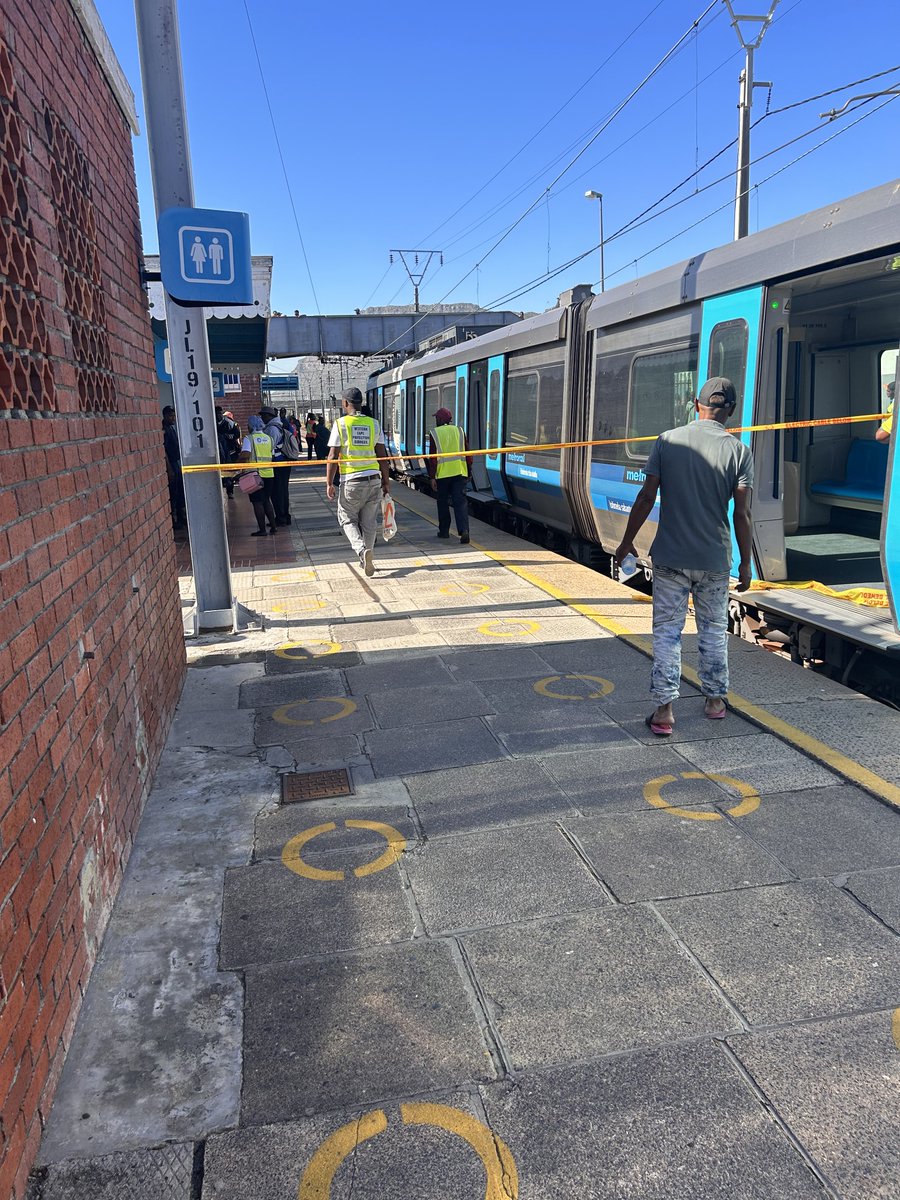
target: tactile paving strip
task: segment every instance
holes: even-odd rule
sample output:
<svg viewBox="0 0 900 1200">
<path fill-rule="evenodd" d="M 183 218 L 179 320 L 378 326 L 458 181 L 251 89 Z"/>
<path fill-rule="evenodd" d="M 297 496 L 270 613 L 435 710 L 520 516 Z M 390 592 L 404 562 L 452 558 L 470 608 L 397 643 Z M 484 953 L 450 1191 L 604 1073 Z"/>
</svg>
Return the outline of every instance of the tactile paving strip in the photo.
<svg viewBox="0 0 900 1200">
<path fill-rule="evenodd" d="M 336 769 L 302 773 L 290 773 L 282 776 L 282 804 L 296 803 L 318 799 L 351 795 L 352 789 L 347 769 Z"/>
<path fill-rule="evenodd" d="M 112 1154 L 92 1159 L 70 1160 L 51 1165 L 32 1177 L 30 1196 L 46 1200 L 127 1200 L 192 1200 L 198 1189 L 194 1186 L 195 1156 L 193 1143 L 182 1143 L 144 1150 Z"/>
</svg>

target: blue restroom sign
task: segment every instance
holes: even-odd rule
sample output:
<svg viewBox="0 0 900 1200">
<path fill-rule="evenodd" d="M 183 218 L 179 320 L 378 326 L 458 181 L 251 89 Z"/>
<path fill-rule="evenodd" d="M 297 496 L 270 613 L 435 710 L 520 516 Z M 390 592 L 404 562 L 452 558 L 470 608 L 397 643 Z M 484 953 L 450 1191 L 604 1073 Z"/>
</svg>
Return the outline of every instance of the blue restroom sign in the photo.
<svg viewBox="0 0 900 1200">
<path fill-rule="evenodd" d="M 253 296 L 249 228 L 249 219 L 246 213 L 204 209 L 170 208 L 159 215 L 158 224 L 161 274 L 164 288 L 175 300 L 209 306 L 253 304 Z"/>
</svg>

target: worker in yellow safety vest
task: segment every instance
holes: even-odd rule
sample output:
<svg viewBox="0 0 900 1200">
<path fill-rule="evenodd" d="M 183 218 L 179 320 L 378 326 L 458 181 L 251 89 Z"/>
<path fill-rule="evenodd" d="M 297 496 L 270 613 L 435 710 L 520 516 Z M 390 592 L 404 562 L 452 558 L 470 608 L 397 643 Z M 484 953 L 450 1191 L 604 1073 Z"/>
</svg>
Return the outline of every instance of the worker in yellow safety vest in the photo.
<svg viewBox="0 0 900 1200">
<path fill-rule="evenodd" d="M 374 575 L 373 553 L 382 496 L 388 495 L 390 488 L 386 451 L 380 426 L 374 418 L 362 415 L 363 397 L 359 389 L 354 387 L 345 390 L 341 396 L 343 415 L 334 422 L 329 440 L 329 455 L 326 465 L 326 490 L 329 501 L 335 499 L 334 479 L 340 462 L 340 485 L 337 510 L 339 523 L 359 559 L 360 565 L 367 577 Z"/>
<path fill-rule="evenodd" d="M 452 502 L 457 532 L 462 544 L 469 543 L 469 524 L 466 491 L 472 460 L 465 455 L 469 447 L 462 427 L 452 424 L 453 415 L 448 408 L 439 408 L 434 414 L 435 426 L 429 433 L 428 455 L 442 455 L 446 457 L 426 457 L 426 463 L 432 488 L 436 491 L 438 518 L 438 537 L 445 539 L 450 537 L 450 507 Z"/>
</svg>

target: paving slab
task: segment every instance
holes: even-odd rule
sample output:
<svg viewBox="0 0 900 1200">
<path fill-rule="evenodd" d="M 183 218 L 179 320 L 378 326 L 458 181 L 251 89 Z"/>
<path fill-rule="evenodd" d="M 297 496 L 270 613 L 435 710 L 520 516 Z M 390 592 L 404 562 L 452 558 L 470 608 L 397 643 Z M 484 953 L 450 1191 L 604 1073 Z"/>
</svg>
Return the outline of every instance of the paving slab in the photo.
<svg viewBox="0 0 900 1200">
<path fill-rule="evenodd" d="M 194 1147 L 190 1142 L 106 1155 L 88 1159 L 73 1159 L 46 1167 L 39 1184 L 39 1200 L 121 1200 L 124 1196 L 132 1200 L 196 1200 L 193 1188 Z"/>
<path fill-rule="evenodd" d="M 752 1024 L 770 1023 L 856 1012 L 900 1003 L 900 939 L 860 909 L 853 899 L 825 881 L 810 881 L 732 892 L 726 904 L 716 895 L 660 902 L 659 910 Z"/>
<path fill-rule="evenodd" d="M 368 695 L 369 703 L 379 726 L 384 729 L 395 729 L 416 725 L 433 725 L 462 718 L 495 714 L 496 708 L 473 683 L 437 682 L 425 683 L 424 679 L 420 686 L 402 687 Z"/>
<path fill-rule="evenodd" d="M 231 665 L 221 665 L 188 671 L 178 706 L 179 713 L 199 713 L 204 710 L 213 709 L 220 711 L 237 710 L 240 684 L 259 677 L 265 669 L 262 663 L 238 661 Z"/>
<path fill-rule="evenodd" d="M 551 722 L 581 720 L 593 710 L 597 719 L 609 719 L 602 706 L 600 692 L 607 686 L 596 677 L 561 676 L 545 671 L 533 678 L 492 679 L 479 680 L 476 686 L 500 711 L 517 714 L 534 713 Z"/>
<path fill-rule="evenodd" d="M 280 860 L 285 847 L 292 838 L 316 827 L 333 824 L 335 829 L 325 830 L 308 843 L 304 853 L 333 853 L 349 857 L 360 855 L 360 862 L 350 862 L 351 868 L 372 857 L 370 852 L 373 847 L 384 848 L 384 837 L 380 832 L 353 825 L 347 825 L 345 821 L 371 821 L 391 826 L 411 845 L 419 837 L 410 815 L 410 804 L 404 787 L 397 781 L 392 781 L 393 803 L 385 803 L 383 798 L 348 797 L 288 805 L 260 814 L 256 822 L 254 861 Z M 395 803 L 399 797 L 407 797 L 406 803 L 402 805 Z"/>
<path fill-rule="evenodd" d="M 504 711 L 497 715 L 485 718 L 487 724 L 512 755 L 522 756 L 564 753 L 582 748 L 595 749 L 601 746 L 620 747 L 635 747 L 634 739 L 599 706 L 571 704 L 565 707 Z"/>
<path fill-rule="evenodd" d="M 563 1063 L 695 1037 L 740 1029 L 738 1021 L 649 910 L 638 906 L 609 906 L 593 912 L 466 934 L 462 940 L 500 1036 L 516 1069 Z"/>
<path fill-rule="evenodd" d="M 713 807 L 700 805 L 690 810 L 694 817 L 683 817 L 665 812 L 626 813 L 564 821 L 564 827 L 577 838 L 600 877 L 622 903 L 731 890 L 793 879 L 791 873 Z"/>
<path fill-rule="evenodd" d="M 504 760 L 486 765 L 475 765 L 467 754 L 467 765 L 444 771 L 407 775 L 404 781 L 426 834 L 430 837 L 533 822 L 550 822 L 564 815 L 578 815 L 572 805 L 536 759 Z"/>
<path fill-rule="evenodd" d="M 766 704 L 766 708 L 778 717 L 808 733 L 856 761 L 869 764 L 878 775 L 892 783 L 900 784 L 900 713 L 875 701 L 849 693 L 850 699 L 833 699 L 821 704 Z"/>
<path fill-rule="evenodd" d="M 416 1122 L 426 1115 L 460 1125 L 471 1121 L 474 1129 L 483 1129 L 478 1108 L 470 1095 L 463 1093 L 425 1099 L 426 1104 L 438 1103 L 439 1109 L 403 1108 L 395 1102 L 380 1103 L 366 1112 L 311 1117 L 301 1121 L 229 1131 L 208 1139 L 205 1161 L 204 1194 L 222 1200 L 297 1200 L 299 1186 L 307 1172 L 320 1184 L 324 1173 L 316 1167 L 315 1154 L 328 1139 L 344 1128 L 349 1136 L 346 1156 L 337 1165 L 327 1194 L 329 1200 L 383 1200 L 387 1197 L 414 1197 L 418 1200 L 444 1200 L 485 1195 L 485 1169 L 478 1154 L 457 1131 Z M 501 1165 L 488 1135 L 487 1153 L 497 1166 Z"/>
<path fill-rule="evenodd" d="M 541 659 L 539 651 L 523 647 L 508 646 L 495 649 L 466 650 L 446 653 L 443 657 L 443 662 L 454 678 L 461 682 L 467 681 L 511 679 L 523 677 L 539 678 L 548 673 L 547 664 Z"/>
<path fill-rule="evenodd" d="M 596 749 L 549 755 L 541 758 L 544 769 L 555 780 L 572 803 L 584 813 L 649 810 L 651 806 L 644 794 L 645 785 L 651 781 L 671 778 L 675 781 L 667 785 L 663 794 L 668 803 L 685 808 L 722 801 L 722 789 L 710 779 L 683 779 L 685 773 L 691 773 L 689 764 L 669 745 L 641 746 L 621 730 L 626 741 Z"/>
<path fill-rule="evenodd" d="M 289 748 L 306 743 L 309 738 L 316 735 L 321 739 L 322 753 L 334 748 L 325 744 L 336 734 L 343 736 L 363 732 L 374 728 L 374 718 L 363 698 L 349 699 L 342 690 L 309 698 L 298 697 L 275 708 L 258 708 L 255 715 L 254 737 L 256 746 L 283 745 Z"/>
<path fill-rule="evenodd" d="M 346 677 L 350 693 L 355 696 L 384 692 L 391 693 L 394 689 L 407 688 L 418 680 L 422 683 L 451 683 L 452 679 L 441 658 L 433 654 L 423 654 L 412 669 L 406 661 L 397 661 L 389 657 L 387 661 L 355 666 L 347 670 Z"/>
<path fill-rule="evenodd" d="M 351 640 L 360 644 L 400 639 L 404 639 L 417 632 L 413 621 L 407 618 L 388 618 L 386 619 L 373 619 L 362 621 L 350 621 L 335 623 L 334 628 L 339 636 L 339 640 Z"/>
<path fill-rule="evenodd" d="M 713 720 L 706 718 L 704 711 L 705 699 L 698 695 L 682 697 L 675 705 L 675 723 L 672 734 L 665 739 L 666 744 L 752 736 L 759 734 L 759 728 L 730 711 L 724 719 Z M 657 745 L 662 740 L 650 730 L 646 723 L 646 718 L 656 707 L 651 697 L 641 700 L 623 700 L 614 693 L 600 702 L 603 709 L 638 741 L 648 745 Z"/>
<path fill-rule="evenodd" d="M 289 742 L 289 761 L 285 765 L 290 769 L 302 772 L 311 769 L 344 767 L 360 755 L 360 741 L 354 734 L 330 735 L 326 738 L 309 736 L 310 731 L 306 730 L 306 736 L 296 736 L 302 732 L 296 728 L 285 732 L 282 726 L 277 727 L 283 731 L 279 740 L 262 742 L 256 733 L 258 745 L 280 747 Z M 270 736 L 272 729 L 271 723 L 265 727 L 270 732 L 262 736 Z M 277 731 L 274 736 L 278 738 Z"/>
<path fill-rule="evenodd" d="M 555 825 L 529 825 L 469 835 L 432 840 L 404 855 L 404 864 L 428 934 L 435 935 L 484 926 L 496 926 L 604 906 L 609 900 L 570 844 Z"/>
<path fill-rule="evenodd" d="M 326 652 L 327 648 L 312 641 L 300 644 L 290 643 L 276 651 L 267 652 L 265 659 L 265 671 L 267 675 L 304 674 L 321 670 L 337 670 L 357 666 L 361 661 L 360 655 L 353 647 L 343 646 L 338 651 Z"/>
<path fill-rule="evenodd" d="M 844 1200 L 896 1200 L 900 1175 L 900 1139 L 897 1132 L 897 1101 L 900 1094 L 900 1050 L 891 1034 L 891 1012 L 880 1012 L 729 1039 L 729 1045 Z"/>
<path fill-rule="evenodd" d="M 347 695 L 341 671 L 325 666 L 313 670 L 295 669 L 292 673 L 270 677 L 265 677 L 245 683 L 241 688 L 240 707 L 244 709 L 260 709 L 284 705 L 301 700 L 326 696 Z"/>
<path fill-rule="evenodd" d="M 479 718 L 449 721 L 436 725 L 373 731 L 365 735 L 366 750 L 376 775 L 383 777 L 404 776 L 414 772 L 443 771 L 465 764 L 485 762 L 506 757 L 504 750 Z"/>
<path fill-rule="evenodd" d="M 416 924 L 396 864 L 360 878 L 354 873 L 374 860 L 372 848 L 366 853 L 339 857 L 306 852 L 302 862 L 314 870 L 342 871 L 344 879 L 312 879 L 299 876 L 277 860 L 226 870 L 219 961 L 222 970 L 233 970 L 390 943 L 412 938 Z"/>
<path fill-rule="evenodd" d="M 553 671 L 562 674 L 593 674 L 608 679 L 614 686 L 613 696 L 619 699 L 650 700 L 650 660 L 643 654 L 612 636 L 600 637 L 596 636 L 544 645 L 538 651 Z M 688 684 L 682 683 L 682 696 L 697 695 L 697 690 Z"/>
<path fill-rule="evenodd" d="M 794 663 L 784 656 L 765 651 L 761 647 L 732 635 L 727 639 L 732 689 L 751 702 L 769 708 L 772 704 L 824 700 L 846 700 L 856 694 L 836 681 L 814 671 Z M 691 636 L 683 654 L 684 662 L 696 668 L 698 664 L 695 636 Z"/>
<path fill-rule="evenodd" d="M 482 1089 L 490 1125 L 511 1150 L 518 1168 L 519 1200 L 545 1200 L 568 1197 L 596 1200 L 776 1200 L 826 1200 L 824 1191 L 773 1120 L 722 1053 L 708 1041 L 635 1054 L 591 1065 L 550 1071 Z"/>
<path fill-rule="evenodd" d="M 900 812 L 889 808 L 854 786 L 844 785 L 765 796 L 758 809 L 746 820 L 749 833 L 796 874 L 802 876 L 830 876 L 853 870 L 900 865 Z"/>
<path fill-rule="evenodd" d="M 838 776 L 771 734 L 762 734 L 752 736 L 679 744 L 676 751 L 701 771 L 722 774 L 735 778 L 751 786 L 760 794 L 779 793 L 816 787 L 828 787 L 842 782 Z"/>
<path fill-rule="evenodd" d="M 285 1120 L 345 1106 L 453 1087 L 465 1082 L 494 1078 L 494 1070 L 471 1003 L 447 943 L 422 941 L 302 963 L 276 965 L 246 972 L 242 1122 L 254 1124 Z"/>
<path fill-rule="evenodd" d="M 900 868 L 884 871 L 861 872 L 851 875 L 846 884 L 847 889 L 872 912 L 900 935 Z"/>
</svg>

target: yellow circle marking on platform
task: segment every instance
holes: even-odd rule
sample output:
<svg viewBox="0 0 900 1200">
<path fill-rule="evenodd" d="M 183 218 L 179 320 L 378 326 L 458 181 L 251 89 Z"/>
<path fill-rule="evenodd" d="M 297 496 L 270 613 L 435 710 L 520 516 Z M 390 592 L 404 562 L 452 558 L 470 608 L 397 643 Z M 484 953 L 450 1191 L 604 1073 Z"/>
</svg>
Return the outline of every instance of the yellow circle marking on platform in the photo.
<svg viewBox="0 0 900 1200">
<path fill-rule="evenodd" d="M 273 719 L 280 724 L 292 726 L 311 726 L 340 720 L 356 711 L 357 705 L 353 700 L 343 697 L 330 697 L 326 696 L 312 699 L 304 699 L 280 706 L 273 712 Z M 330 716 L 311 719 L 301 719 L 291 715 L 292 711 L 310 703 L 324 703 L 335 704 L 339 705 L 339 711 Z"/>
<path fill-rule="evenodd" d="M 291 661 L 303 661 L 326 656 L 340 652 L 341 644 L 331 641 L 313 640 L 306 642 L 288 642 L 276 649 L 275 653 L 278 657 Z M 291 653 L 297 649 L 301 653 Z M 311 647 L 324 647 L 316 650 Z"/>
<path fill-rule="evenodd" d="M 285 604 L 273 605 L 272 611 L 281 614 L 289 614 L 293 612 L 304 611 L 314 611 L 327 607 L 327 602 L 323 600 L 312 597 L 307 598 L 300 597 Z"/>
<path fill-rule="evenodd" d="M 400 1104 L 400 1114 L 403 1125 L 425 1125 L 442 1129 L 459 1137 L 473 1149 L 481 1161 L 486 1174 L 485 1200 L 518 1200 L 519 1184 L 514 1158 L 506 1144 L 475 1118 L 461 1110 L 438 1104 L 423 1103 L 419 1104 Z M 385 1131 L 389 1125 L 385 1113 L 380 1108 L 346 1124 L 326 1139 L 312 1157 L 305 1171 L 298 1189 L 298 1200 L 329 1200 L 334 1177 L 342 1163 L 359 1144 Z"/>
<path fill-rule="evenodd" d="M 563 676 L 555 675 L 537 681 L 532 687 L 535 692 L 546 697 L 578 701 L 586 699 L 597 699 L 609 695 L 614 689 L 614 683 L 604 678 L 591 675 L 579 674 L 568 674 Z M 599 685 L 597 689 L 585 695 L 555 692 L 549 686 L 564 679 L 580 680 Z"/>
<path fill-rule="evenodd" d="M 270 576 L 270 582 L 278 583 L 285 582 L 291 583 L 311 580 L 315 580 L 316 576 L 314 571 L 310 569 L 298 569 L 295 574 L 281 573 L 275 573 Z"/>
<path fill-rule="evenodd" d="M 517 637 L 539 632 L 540 626 L 538 622 L 527 620 L 508 619 L 503 620 L 487 622 L 478 627 L 478 632 L 483 635 L 495 637 Z M 501 628 L 504 626 L 513 626 L 516 628 Z"/>
<path fill-rule="evenodd" d="M 327 822 L 304 831 L 289 840 L 282 850 L 282 862 L 285 867 L 299 876 L 317 881 L 340 881 L 345 879 L 345 872 L 339 869 L 328 870 L 311 866 L 302 858 L 302 851 L 306 844 L 319 835 L 333 831 L 337 828 L 335 822 Z M 378 872 L 395 863 L 406 848 L 406 840 L 393 826 L 379 822 L 349 819 L 344 821 L 345 827 L 367 829 L 380 834 L 387 841 L 387 849 L 370 863 L 354 869 L 353 874 L 358 877 L 364 877 Z"/>
<path fill-rule="evenodd" d="M 470 594 L 470 595 L 483 593 L 489 590 L 489 585 L 478 583 L 462 582 L 442 586 L 439 590 L 441 594 L 448 595 Z"/>
<path fill-rule="evenodd" d="M 897 1008 L 894 1012 L 892 1018 L 892 1035 L 896 1046 L 900 1051 L 900 1008 Z"/>
<path fill-rule="evenodd" d="M 744 798 L 736 805 L 727 811 L 732 817 L 740 817 L 753 812 L 760 806 L 760 796 L 751 786 L 730 776 L 708 772 L 681 772 L 680 779 L 695 780 L 710 779 L 736 790 Z M 721 814 L 714 812 L 699 812 L 673 806 L 663 799 L 661 792 L 663 787 L 678 782 L 678 776 L 666 775 L 651 780 L 644 785 L 643 794 L 648 803 L 673 815 L 696 820 L 712 821 L 721 819 Z"/>
</svg>

